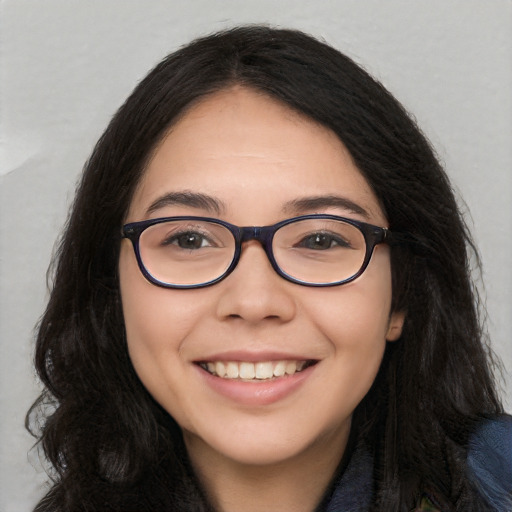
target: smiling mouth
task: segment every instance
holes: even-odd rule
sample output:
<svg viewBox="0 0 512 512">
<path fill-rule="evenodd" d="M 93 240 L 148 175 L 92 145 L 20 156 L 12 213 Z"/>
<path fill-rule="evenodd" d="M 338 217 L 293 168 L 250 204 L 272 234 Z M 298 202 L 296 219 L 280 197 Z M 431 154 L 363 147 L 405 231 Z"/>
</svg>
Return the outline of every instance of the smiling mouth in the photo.
<svg viewBox="0 0 512 512">
<path fill-rule="evenodd" d="M 234 379 L 244 381 L 263 381 L 293 375 L 302 371 L 316 364 L 319 361 L 313 360 L 282 360 L 278 361 L 250 362 L 226 361 L 204 362 L 197 363 L 200 367 L 212 375 L 225 379 Z"/>
</svg>

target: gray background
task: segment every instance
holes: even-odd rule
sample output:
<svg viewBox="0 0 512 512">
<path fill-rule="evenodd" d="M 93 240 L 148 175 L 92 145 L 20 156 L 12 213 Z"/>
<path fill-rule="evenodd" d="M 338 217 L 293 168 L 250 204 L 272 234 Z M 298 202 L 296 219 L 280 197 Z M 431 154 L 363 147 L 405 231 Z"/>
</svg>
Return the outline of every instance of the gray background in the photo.
<svg viewBox="0 0 512 512">
<path fill-rule="evenodd" d="M 23 430 L 23 415 L 39 390 L 31 365 L 34 327 L 47 299 L 45 275 L 55 240 L 64 221 L 78 175 L 85 160 L 112 115 L 137 82 L 163 56 L 194 37 L 239 23 L 262 22 L 299 28 L 322 38 L 354 58 L 372 72 L 413 112 L 445 164 L 455 188 L 471 212 L 468 218 L 482 253 L 491 338 L 506 367 L 512 368 L 512 145 L 512 2 L 508 0 L 357 0 L 310 1 L 302 0 L 189 1 L 143 0 L 0 0 L 1 114 L 0 135 L 0 278 L 1 282 L 0 311 L 0 405 L 1 409 L 0 452 L 0 511 L 27 511 L 41 494 L 44 475 L 33 452 L 28 454 L 33 439 Z M 512 403 L 512 376 L 504 387 L 509 411 Z"/>
</svg>

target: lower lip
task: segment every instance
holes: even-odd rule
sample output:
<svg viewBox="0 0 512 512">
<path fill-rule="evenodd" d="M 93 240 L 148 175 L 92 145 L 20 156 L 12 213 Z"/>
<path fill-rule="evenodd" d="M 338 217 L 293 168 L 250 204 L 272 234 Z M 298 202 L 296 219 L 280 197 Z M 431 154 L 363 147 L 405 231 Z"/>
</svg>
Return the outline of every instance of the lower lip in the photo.
<svg viewBox="0 0 512 512">
<path fill-rule="evenodd" d="M 269 405 L 284 399 L 296 391 L 312 374 L 316 365 L 314 365 L 294 374 L 266 380 L 248 382 L 236 379 L 228 379 L 215 376 L 198 366 L 197 369 L 207 385 L 217 393 L 241 405 L 250 406 L 260 406 Z"/>
</svg>

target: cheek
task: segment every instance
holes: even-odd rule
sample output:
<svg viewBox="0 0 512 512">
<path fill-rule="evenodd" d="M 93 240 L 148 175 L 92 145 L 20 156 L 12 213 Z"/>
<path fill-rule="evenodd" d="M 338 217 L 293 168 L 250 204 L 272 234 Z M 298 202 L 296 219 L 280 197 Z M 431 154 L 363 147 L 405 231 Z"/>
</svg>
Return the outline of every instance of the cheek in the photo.
<svg viewBox="0 0 512 512">
<path fill-rule="evenodd" d="M 326 301 L 330 305 L 324 308 L 323 315 L 317 317 L 323 319 L 324 323 L 320 328 L 330 343 L 333 356 L 330 360 L 332 375 L 337 376 L 329 382 L 330 398 L 339 408 L 338 414 L 342 417 L 352 413 L 370 389 L 375 379 L 381 364 L 386 345 L 386 336 L 388 320 L 388 308 L 381 302 L 375 301 L 371 306 L 363 296 L 359 297 L 356 291 L 351 291 L 349 300 Z"/>
<path fill-rule="evenodd" d="M 187 376 L 190 372 L 189 364 L 184 356 L 188 339 L 206 308 L 205 300 L 199 302 L 193 290 L 185 292 L 158 287 L 146 281 L 140 271 L 132 254 L 128 251 L 121 251 L 119 268 L 121 295 L 129 356 L 133 366 L 142 384 L 158 403 L 182 426 L 190 423 L 186 411 L 193 410 L 193 406 L 189 403 L 192 398 L 187 391 Z"/>
<path fill-rule="evenodd" d="M 389 323 L 391 303 L 391 275 L 382 274 L 378 275 L 378 279 L 373 279 L 371 272 L 367 274 L 363 274 L 357 281 L 336 289 L 329 289 L 327 294 L 315 301 L 315 307 L 313 315 L 317 320 L 318 327 L 324 330 L 335 346 L 339 344 L 355 345 L 362 348 L 367 345 L 385 342 Z"/>
<path fill-rule="evenodd" d="M 362 398 L 373 382 L 381 362 L 387 341 L 391 303 L 391 276 L 387 259 L 384 253 L 377 256 L 364 274 L 354 282 L 338 288 L 325 289 L 314 298 L 310 308 L 310 317 L 317 327 L 329 341 L 337 374 L 349 389 Z"/>
<path fill-rule="evenodd" d="M 175 363 L 179 354 L 181 345 L 200 314 L 200 308 L 197 301 L 184 300 L 183 292 L 162 288 L 149 283 L 142 275 L 133 256 L 131 247 L 124 247 L 121 251 L 119 266 L 121 297 L 129 353 L 132 363 L 144 384 L 154 379 L 158 373 L 154 369 Z"/>
</svg>

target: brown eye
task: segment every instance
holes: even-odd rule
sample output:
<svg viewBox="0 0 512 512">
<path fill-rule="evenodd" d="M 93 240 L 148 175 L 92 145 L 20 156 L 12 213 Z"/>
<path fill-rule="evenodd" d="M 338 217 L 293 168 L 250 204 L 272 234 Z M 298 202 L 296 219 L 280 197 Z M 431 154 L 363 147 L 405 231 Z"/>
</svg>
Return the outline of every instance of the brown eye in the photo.
<svg viewBox="0 0 512 512">
<path fill-rule="evenodd" d="M 300 247 L 313 250 L 325 250 L 330 249 L 337 246 L 340 247 L 348 247 L 351 245 L 346 241 L 337 236 L 331 234 L 325 233 L 315 233 L 301 240 L 297 247 Z"/>
<path fill-rule="evenodd" d="M 186 232 L 173 235 L 162 242 L 162 245 L 175 245 L 182 249 L 194 250 L 202 248 L 210 245 L 206 237 L 200 233 L 194 232 Z"/>
</svg>

